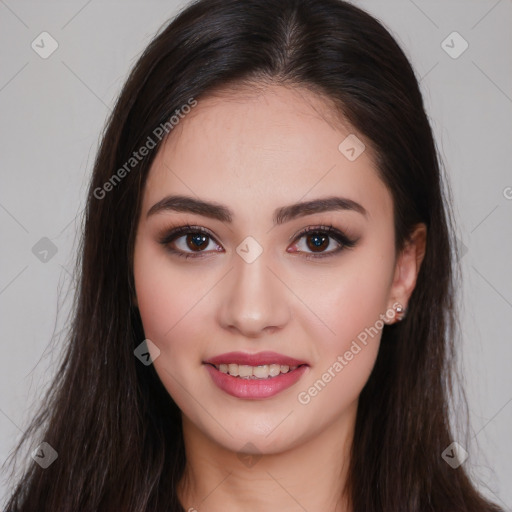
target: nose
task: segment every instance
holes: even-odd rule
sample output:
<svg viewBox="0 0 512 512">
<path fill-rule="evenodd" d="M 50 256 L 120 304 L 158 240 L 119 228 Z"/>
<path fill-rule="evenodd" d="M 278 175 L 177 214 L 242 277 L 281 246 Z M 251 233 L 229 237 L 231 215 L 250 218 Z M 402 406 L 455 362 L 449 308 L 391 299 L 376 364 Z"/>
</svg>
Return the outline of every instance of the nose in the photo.
<svg viewBox="0 0 512 512">
<path fill-rule="evenodd" d="M 227 277 L 227 281 L 218 314 L 221 326 L 225 329 L 236 332 L 248 338 L 257 338 L 282 329 L 290 319 L 290 293 L 279 277 L 279 272 L 269 267 L 269 262 L 264 251 L 255 261 L 248 263 L 236 254 L 234 258 L 234 267 Z"/>
</svg>

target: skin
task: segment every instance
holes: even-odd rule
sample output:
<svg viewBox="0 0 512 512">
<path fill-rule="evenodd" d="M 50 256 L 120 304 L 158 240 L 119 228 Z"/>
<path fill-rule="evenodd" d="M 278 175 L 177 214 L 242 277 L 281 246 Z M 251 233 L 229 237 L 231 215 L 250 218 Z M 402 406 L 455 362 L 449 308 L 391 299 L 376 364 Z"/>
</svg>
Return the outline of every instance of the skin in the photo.
<svg viewBox="0 0 512 512">
<path fill-rule="evenodd" d="M 333 121 L 327 100 L 307 90 L 270 85 L 256 89 L 219 92 L 204 99 L 176 126 L 154 160 L 146 184 L 136 238 L 134 260 L 136 298 L 146 335 L 161 351 L 154 361 L 156 372 L 182 412 L 187 461 L 186 473 L 178 488 L 185 510 L 223 511 L 314 510 L 350 511 L 343 493 L 359 394 L 367 381 L 378 353 L 381 332 L 371 337 L 363 348 L 306 405 L 298 400 L 299 393 L 306 391 L 350 348 L 354 339 L 397 302 L 406 306 L 415 284 L 425 247 L 426 227 L 418 224 L 410 242 L 400 254 L 395 254 L 392 197 L 377 174 L 369 142 L 345 123 Z M 232 350 L 253 353 L 270 350 L 308 362 L 309 368 L 297 383 L 275 396 L 257 401 L 232 397 L 215 386 L 201 361 Z M 367 217 L 355 211 L 318 212 L 273 227 L 272 214 L 277 207 L 333 195 L 342 196 L 358 202 L 367 210 Z M 186 212 L 164 211 L 147 217 L 148 209 L 168 194 L 180 194 L 224 204 L 235 212 L 231 224 Z M 169 252 L 158 240 L 174 227 L 188 224 L 212 231 L 204 257 L 183 259 Z M 312 235 L 289 239 L 306 227 L 331 224 L 356 240 L 356 246 L 314 261 L 304 256 L 317 254 L 307 243 Z M 337 148 L 350 132 L 366 143 L 366 150 L 354 161 L 349 161 Z M 263 247 L 263 254 L 248 264 L 235 250 L 250 235 Z M 172 243 L 172 247 L 194 254 L 183 235 Z M 333 238 L 322 249 L 324 253 L 337 250 L 338 244 Z M 257 454 L 249 463 L 239 455 L 243 452 Z"/>
</svg>

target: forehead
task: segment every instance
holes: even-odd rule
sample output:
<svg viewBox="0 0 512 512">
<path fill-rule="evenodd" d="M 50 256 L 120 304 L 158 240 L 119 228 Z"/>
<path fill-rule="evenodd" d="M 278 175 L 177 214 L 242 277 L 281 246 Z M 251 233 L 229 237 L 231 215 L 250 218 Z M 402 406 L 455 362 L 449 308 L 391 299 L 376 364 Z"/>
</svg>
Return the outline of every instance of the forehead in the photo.
<svg viewBox="0 0 512 512">
<path fill-rule="evenodd" d="M 331 195 L 341 195 L 364 204 L 371 216 L 388 215 L 392 209 L 390 194 L 378 175 L 370 145 L 363 135 L 357 134 L 326 99 L 308 90 L 277 86 L 263 88 L 220 91 L 197 101 L 198 105 L 176 125 L 155 158 L 146 183 L 144 206 L 146 210 L 168 193 L 192 195 L 228 204 L 246 221 L 266 206 L 280 206 L 293 202 Z M 364 142 L 366 149 L 352 162 L 339 149 L 340 143 L 354 135 Z"/>
</svg>

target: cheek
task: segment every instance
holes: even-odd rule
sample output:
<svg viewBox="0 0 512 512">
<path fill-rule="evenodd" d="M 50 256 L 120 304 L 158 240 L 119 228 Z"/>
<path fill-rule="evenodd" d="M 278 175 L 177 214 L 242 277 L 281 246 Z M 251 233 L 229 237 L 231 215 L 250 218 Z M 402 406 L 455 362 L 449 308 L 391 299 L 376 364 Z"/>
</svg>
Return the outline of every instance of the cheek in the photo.
<svg viewBox="0 0 512 512">
<path fill-rule="evenodd" d="M 197 312 L 197 307 L 201 297 L 203 285 L 197 285 L 202 281 L 196 279 L 187 272 L 180 270 L 180 265 L 170 266 L 168 255 L 149 243 L 141 244 L 135 248 L 134 269 L 134 275 L 138 306 L 143 324 L 146 337 L 155 343 L 162 353 L 169 353 L 174 345 L 171 341 L 181 338 L 180 329 L 186 324 L 188 335 L 195 327 L 186 321 L 190 312 Z"/>
<path fill-rule="evenodd" d="M 345 411 L 349 410 L 350 406 L 356 402 L 372 371 L 378 354 L 383 325 L 379 315 L 384 312 L 380 306 L 381 302 L 378 297 L 361 295 L 344 295 L 338 291 L 338 307 L 331 307 L 330 326 L 335 333 L 317 345 L 315 363 L 297 393 L 296 400 L 306 418 L 323 418 L 320 423 L 329 423 Z"/>
<path fill-rule="evenodd" d="M 393 265 L 393 250 L 380 251 L 376 246 L 346 258 L 336 271 L 326 275 L 317 282 L 316 294 L 309 292 L 309 298 L 306 302 L 313 305 L 314 312 L 328 329 L 313 323 L 304 316 L 303 325 L 305 329 L 309 329 L 308 336 L 314 343 L 314 364 L 298 398 L 299 403 L 321 414 L 322 408 L 339 410 L 356 400 L 370 375 L 377 356 L 384 323 L 383 319 L 388 307 Z M 303 298 L 307 296 L 304 288 Z"/>
<path fill-rule="evenodd" d="M 161 352 L 154 360 L 154 367 L 164 386 L 182 411 L 194 417 L 195 413 L 188 389 L 192 387 L 188 380 L 201 361 L 201 354 L 199 348 L 191 342 L 205 337 L 200 328 L 202 324 L 200 316 L 205 314 L 202 310 L 200 300 L 209 288 L 201 284 L 202 280 L 198 279 L 182 269 L 179 265 L 171 266 L 166 255 L 152 248 L 150 244 L 142 245 L 136 249 L 134 261 L 134 275 L 138 306 L 146 338 L 152 341 Z"/>
<path fill-rule="evenodd" d="M 314 286 L 307 284 L 314 281 L 305 277 L 297 294 L 305 299 L 314 314 L 323 321 L 324 327 L 318 327 L 318 322 L 312 322 L 310 314 L 309 326 L 316 326 L 317 336 L 314 336 L 315 328 L 310 333 L 311 339 L 319 339 L 320 330 L 323 353 L 332 353 L 346 350 L 351 341 L 375 325 L 378 320 L 381 325 L 380 316 L 388 309 L 390 285 L 392 274 L 392 256 L 374 257 L 369 251 L 361 252 L 349 255 L 336 269 L 331 269 L 322 276 L 315 275 Z M 307 317 L 303 316 L 304 327 L 308 325 Z"/>
</svg>

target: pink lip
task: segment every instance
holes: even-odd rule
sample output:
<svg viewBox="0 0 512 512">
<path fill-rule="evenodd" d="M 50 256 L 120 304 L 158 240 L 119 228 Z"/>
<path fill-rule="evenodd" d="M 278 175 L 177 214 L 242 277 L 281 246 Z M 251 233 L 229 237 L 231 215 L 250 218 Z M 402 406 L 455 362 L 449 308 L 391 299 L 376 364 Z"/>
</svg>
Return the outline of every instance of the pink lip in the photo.
<svg viewBox="0 0 512 512">
<path fill-rule="evenodd" d="M 204 363 L 209 363 L 213 365 L 228 364 L 239 364 L 253 366 L 259 366 L 269 364 L 275 364 L 293 366 L 307 365 L 306 361 L 302 361 L 270 351 L 267 351 L 251 354 L 240 352 L 231 352 L 219 355 L 204 361 Z"/>
<path fill-rule="evenodd" d="M 300 366 L 294 370 L 287 373 L 265 379 L 244 379 L 226 374 L 216 369 L 212 364 L 205 364 L 205 367 L 209 373 L 213 381 L 220 389 L 234 397 L 246 399 L 261 399 L 271 397 L 288 388 L 295 384 L 308 369 L 307 365 Z"/>
</svg>

